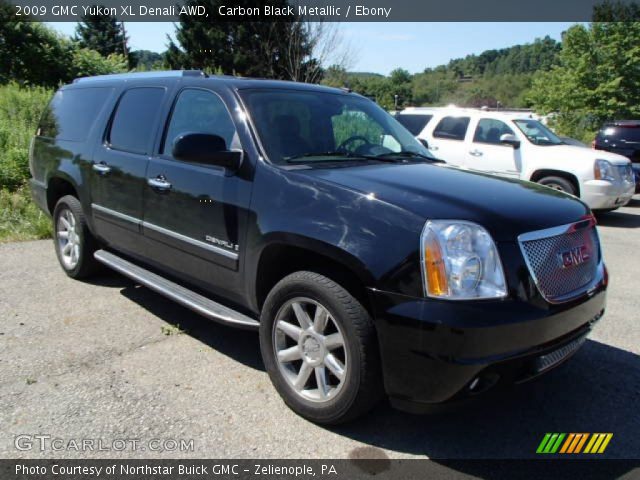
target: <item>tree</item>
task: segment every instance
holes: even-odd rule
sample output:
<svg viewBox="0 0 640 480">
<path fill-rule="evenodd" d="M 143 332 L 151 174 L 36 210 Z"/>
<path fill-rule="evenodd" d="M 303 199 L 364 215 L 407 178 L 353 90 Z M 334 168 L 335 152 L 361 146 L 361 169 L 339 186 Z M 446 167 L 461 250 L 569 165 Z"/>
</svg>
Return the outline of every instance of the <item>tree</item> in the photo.
<svg viewBox="0 0 640 480">
<path fill-rule="evenodd" d="M 283 30 L 284 36 L 281 41 L 287 45 L 283 59 L 285 78 L 291 80 L 309 83 L 318 83 L 325 75 L 324 65 L 330 64 L 332 68 L 345 71 L 351 65 L 353 52 L 350 45 L 343 39 L 339 27 L 340 23 L 314 22 L 299 19 L 287 24 L 288 28 Z"/>
<path fill-rule="evenodd" d="M 7 4 L 0 2 L 0 83 L 6 83 L 13 80 L 22 83 L 49 86 L 56 86 L 61 78 L 67 79 L 68 71 L 72 56 L 73 45 L 45 25 L 36 22 L 19 20 L 14 14 L 15 8 Z"/>
<path fill-rule="evenodd" d="M 392 84 L 400 86 L 409 83 L 411 80 L 411 74 L 406 70 L 401 68 L 397 68 L 391 72 L 389 76 Z"/>
<path fill-rule="evenodd" d="M 170 37 L 165 62 L 172 68 L 197 68 L 212 72 L 253 77 L 264 77 L 309 82 L 321 81 L 324 64 L 335 64 L 345 68 L 349 62 L 349 52 L 339 33 L 338 23 L 308 22 L 303 17 L 294 17 L 288 21 L 266 22 L 204 22 L 187 15 L 181 15 L 174 42 Z M 222 0 L 188 0 L 189 5 L 205 5 L 209 11 L 217 11 L 219 5 L 223 4 Z M 263 2 L 256 0 L 244 0 L 241 6 L 262 8 Z M 276 7 L 286 7 L 289 0 L 277 0 L 269 4 Z"/>
<path fill-rule="evenodd" d="M 74 49 L 70 73 L 70 78 L 76 78 L 97 75 L 102 75 L 127 71 L 128 67 L 127 61 L 123 55 L 115 54 L 111 54 L 105 58 L 96 51 L 84 48 Z"/>
<path fill-rule="evenodd" d="M 631 118 L 640 116 L 640 22 L 612 22 L 608 23 L 593 23 L 589 26 L 575 25 L 565 33 L 558 65 L 549 71 L 537 74 L 528 97 L 534 107 L 542 113 L 555 112 L 555 126 L 561 133 L 583 139 L 590 137 L 603 121 L 616 118 Z"/>
<path fill-rule="evenodd" d="M 640 5 L 636 3 L 631 3 L 616 1 L 605 1 L 594 6 L 592 18 L 593 22 L 635 22 L 640 21 Z"/>
<path fill-rule="evenodd" d="M 107 58 L 92 50 L 79 48 L 77 44 L 62 36 L 47 26 L 32 19 L 28 21 L 18 20 L 14 13 L 14 8 L 0 2 L 0 83 L 15 81 L 22 85 L 37 85 L 49 87 L 57 87 L 62 83 L 67 83 L 79 76 L 85 76 L 126 71 L 126 62 L 123 56 L 113 54 Z"/>
<path fill-rule="evenodd" d="M 130 62 L 133 68 L 140 70 L 157 70 L 162 69 L 164 63 L 163 60 L 163 55 L 159 53 L 147 50 L 136 50 L 129 53 Z"/>
<path fill-rule="evenodd" d="M 77 24 L 75 39 L 81 48 L 87 48 L 99 52 L 102 56 L 107 57 L 112 54 L 121 54 L 128 58 L 128 39 L 125 34 L 123 23 L 118 22 L 115 16 L 105 15 L 88 14 L 82 17 L 82 21 Z"/>
</svg>

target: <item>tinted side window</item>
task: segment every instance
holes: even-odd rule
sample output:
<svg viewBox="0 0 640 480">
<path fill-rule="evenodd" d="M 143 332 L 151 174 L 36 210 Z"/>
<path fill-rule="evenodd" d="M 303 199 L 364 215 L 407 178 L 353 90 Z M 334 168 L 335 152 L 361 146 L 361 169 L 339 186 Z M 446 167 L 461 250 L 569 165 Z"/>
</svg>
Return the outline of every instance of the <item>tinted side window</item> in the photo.
<svg viewBox="0 0 640 480">
<path fill-rule="evenodd" d="M 236 130 L 229 113 L 222 100 L 215 94 L 208 91 L 196 89 L 188 89 L 181 92 L 175 104 L 165 136 L 162 152 L 170 154 L 174 140 L 182 133 L 201 133 L 214 134 L 222 137 L 225 141 L 227 148 L 231 147 Z"/>
<path fill-rule="evenodd" d="M 420 134 L 420 133 L 429 122 L 433 115 L 427 114 L 399 114 L 394 117 L 397 121 L 405 127 L 412 135 L 416 136 Z"/>
<path fill-rule="evenodd" d="M 466 132 L 470 119 L 469 117 L 460 117 L 446 116 L 440 121 L 433 132 L 433 137 L 454 140 L 464 140 Z"/>
<path fill-rule="evenodd" d="M 112 121 L 111 127 L 108 137 L 108 142 L 111 148 L 141 154 L 146 154 L 157 116 L 160 109 L 165 92 L 165 88 L 151 87 L 129 89 L 121 98 Z"/>
<path fill-rule="evenodd" d="M 480 119 L 475 131 L 473 141 L 476 142 L 494 144 L 500 144 L 500 137 L 504 134 L 514 134 L 514 132 L 502 121 L 494 119 Z"/>
<path fill-rule="evenodd" d="M 67 89 L 58 91 L 42 114 L 39 125 L 37 135 L 62 140 L 81 142 L 85 140 L 89 132 L 112 91 L 112 88 L 103 87 L 99 88 Z"/>
</svg>

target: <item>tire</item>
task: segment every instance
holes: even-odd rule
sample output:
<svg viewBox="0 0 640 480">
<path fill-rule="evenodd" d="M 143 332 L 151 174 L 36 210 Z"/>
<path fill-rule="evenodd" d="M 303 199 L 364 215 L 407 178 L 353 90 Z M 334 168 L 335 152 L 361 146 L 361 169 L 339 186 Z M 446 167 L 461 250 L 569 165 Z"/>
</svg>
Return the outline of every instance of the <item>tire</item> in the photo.
<svg viewBox="0 0 640 480">
<path fill-rule="evenodd" d="M 540 179 L 538 183 L 562 192 L 568 193 L 575 196 L 577 192 L 572 182 L 562 177 L 554 176 L 548 176 Z"/>
<path fill-rule="evenodd" d="M 89 230 L 79 201 L 75 196 L 65 195 L 57 202 L 53 214 L 53 232 L 55 251 L 61 266 L 68 276 L 75 279 L 86 278 L 99 270 L 99 265 L 92 255 L 98 247 L 98 243 Z"/>
<path fill-rule="evenodd" d="M 598 209 L 593 210 L 593 213 L 596 215 L 600 215 L 608 213 L 615 211 L 619 209 L 619 207 L 612 207 L 614 208 Z"/>
<path fill-rule="evenodd" d="M 368 412 L 383 396 L 382 379 L 377 339 L 373 322 L 368 312 L 349 292 L 329 278 L 314 272 L 300 271 L 283 278 L 269 293 L 262 310 L 260 329 L 260 342 L 262 357 L 267 371 L 274 386 L 287 405 L 300 416 L 318 424 L 333 425 L 347 422 Z M 301 373 L 303 369 L 308 373 L 306 381 L 296 388 L 295 380 L 304 377 Z M 307 328 L 302 327 L 301 317 L 307 321 Z M 278 351 L 283 360 L 278 360 Z"/>
</svg>

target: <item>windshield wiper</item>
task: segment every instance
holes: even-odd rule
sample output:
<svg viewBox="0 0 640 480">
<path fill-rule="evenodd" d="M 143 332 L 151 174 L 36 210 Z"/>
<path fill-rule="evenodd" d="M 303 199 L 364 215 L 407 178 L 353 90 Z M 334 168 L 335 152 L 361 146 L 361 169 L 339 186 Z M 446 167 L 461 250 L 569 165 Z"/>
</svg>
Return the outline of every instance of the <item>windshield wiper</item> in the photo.
<svg viewBox="0 0 640 480">
<path fill-rule="evenodd" d="M 342 161 L 340 159 L 345 158 L 349 160 L 358 161 L 364 160 L 368 161 L 372 160 L 380 162 L 386 162 L 388 163 L 395 162 L 391 159 L 370 155 L 356 154 L 348 152 L 334 151 L 333 152 L 307 153 L 301 155 L 289 157 L 284 160 L 288 163 L 296 163 L 311 162 L 309 163 L 331 162 Z"/>
<path fill-rule="evenodd" d="M 373 158 L 403 157 L 407 157 L 420 158 L 431 162 L 438 163 L 445 163 L 443 160 L 428 156 L 417 152 L 407 151 L 402 151 L 398 152 L 391 152 L 382 154 Z"/>
<path fill-rule="evenodd" d="M 285 161 L 289 163 L 294 163 L 307 161 L 311 158 L 316 157 L 329 157 L 325 159 L 315 160 L 312 161 L 335 161 L 335 157 L 336 158 L 350 157 L 352 155 L 347 152 L 333 151 L 328 152 L 307 153 L 290 157 L 285 158 Z"/>
</svg>

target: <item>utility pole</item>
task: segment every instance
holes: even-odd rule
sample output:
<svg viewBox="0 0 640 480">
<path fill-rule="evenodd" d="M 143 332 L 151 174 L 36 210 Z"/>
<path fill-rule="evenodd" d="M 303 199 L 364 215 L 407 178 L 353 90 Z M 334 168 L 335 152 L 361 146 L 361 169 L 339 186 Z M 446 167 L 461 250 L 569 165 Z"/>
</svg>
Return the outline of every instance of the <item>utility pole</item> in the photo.
<svg viewBox="0 0 640 480">
<path fill-rule="evenodd" d="M 122 33 L 123 37 L 122 46 L 123 50 L 123 54 L 128 60 L 128 54 L 127 41 L 125 25 L 124 21 L 122 21 L 121 24 Z"/>
</svg>

